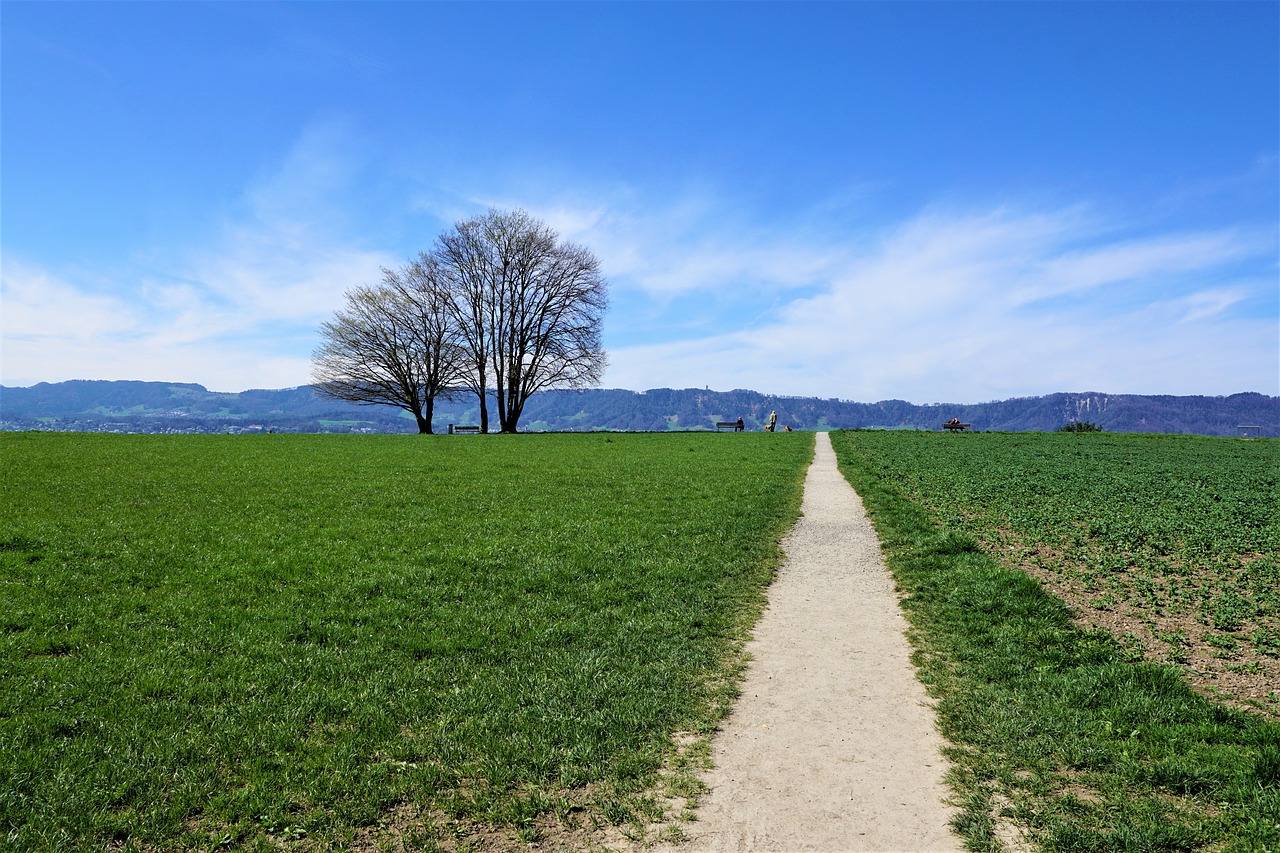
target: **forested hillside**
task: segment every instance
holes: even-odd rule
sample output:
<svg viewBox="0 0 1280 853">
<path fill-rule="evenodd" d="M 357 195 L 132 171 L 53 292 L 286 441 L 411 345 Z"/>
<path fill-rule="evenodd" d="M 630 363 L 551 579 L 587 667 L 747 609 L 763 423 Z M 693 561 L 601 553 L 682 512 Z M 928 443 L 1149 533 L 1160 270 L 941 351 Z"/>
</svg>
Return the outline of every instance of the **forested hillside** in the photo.
<svg viewBox="0 0 1280 853">
<path fill-rule="evenodd" d="M 980 403 L 914 404 L 899 400 L 864 403 L 832 399 L 767 395 L 747 390 L 655 389 L 643 392 L 609 389 L 542 392 L 529 400 L 522 422 L 523 431 L 654 431 L 713 429 L 716 422 L 742 418 L 748 429 L 761 429 L 775 410 L 779 425 L 801 430 L 850 428 L 935 429 L 952 417 L 983 431 L 1050 431 L 1081 420 L 1113 432 L 1150 432 L 1234 436 L 1242 425 L 1259 426 L 1261 436 L 1280 436 L 1280 398 L 1243 392 L 1224 397 L 1120 395 L 1097 393 L 1064 393 Z M 358 406 L 318 396 L 309 385 L 290 389 L 218 393 L 195 384 L 122 381 L 73 381 L 22 388 L 0 387 L 0 430 L 38 429 L 141 432 L 415 432 L 415 423 L 407 414 L 386 406 Z M 477 424 L 479 410 L 471 394 L 437 402 L 434 431 L 446 432 L 450 424 Z"/>
</svg>

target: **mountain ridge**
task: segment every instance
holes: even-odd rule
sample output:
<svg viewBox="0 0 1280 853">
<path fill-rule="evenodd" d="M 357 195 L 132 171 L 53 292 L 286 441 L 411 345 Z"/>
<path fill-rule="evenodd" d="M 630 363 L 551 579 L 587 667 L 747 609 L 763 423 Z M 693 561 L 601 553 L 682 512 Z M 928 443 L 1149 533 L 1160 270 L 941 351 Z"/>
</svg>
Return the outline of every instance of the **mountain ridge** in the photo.
<svg viewBox="0 0 1280 853">
<path fill-rule="evenodd" d="M 1237 436 L 1242 425 L 1258 426 L 1258 436 L 1280 437 L 1280 398 L 1249 391 L 1218 397 L 1067 392 L 978 403 L 913 404 L 899 399 L 867 403 L 831 398 L 771 395 L 744 389 L 726 390 L 657 388 L 644 391 L 605 389 L 542 392 L 530 398 L 521 423 L 521 431 L 654 431 L 715 428 L 715 422 L 743 418 L 748 429 L 760 429 L 776 409 L 780 429 L 787 424 L 797 429 L 873 428 L 937 429 L 952 416 L 983 431 L 1052 431 L 1072 422 L 1087 421 L 1107 431 L 1170 433 Z M 308 385 L 284 389 L 253 389 L 241 392 L 213 392 L 199 384 L 121 380 L 72 380 L 24 387 L 0 386 L 0 430 L 49 429 L 72 431 L 153 432 L 416 432 L 413 419 L 388 406 L 363 406 L 325 398 Z M 434 430 L 444 433 L 450 424 L 477 424 L 479 408 L 471 394 L 437 402 Z"/>
</svg>

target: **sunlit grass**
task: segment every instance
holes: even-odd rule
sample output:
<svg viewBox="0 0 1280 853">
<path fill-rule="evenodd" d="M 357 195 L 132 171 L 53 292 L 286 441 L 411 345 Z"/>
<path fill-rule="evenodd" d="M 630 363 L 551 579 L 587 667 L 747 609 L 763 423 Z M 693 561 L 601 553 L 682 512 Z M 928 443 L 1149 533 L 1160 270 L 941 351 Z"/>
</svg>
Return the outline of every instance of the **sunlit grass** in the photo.
<svg viewBox="0 0 1280 853">
<path fill-rule="evenodd" d="M 0 436 L 5 504 L 0 515 L 0 830 L 17 850 L 299 845 L 337 848 L 407 805 L 425 845 L 451 825 L 491 825 L 517 833 L 550 815 L 580 811 L 597 820 L 623 820 L 668 754 L 675 730 L 710 731 L 727 704 L 737 642 L 758 611 L 779 556 L 777 540 L 798 514 L 801 480 L 813 443 L 809 435 L 505 436 L 501 437 L 131 436 L 8 434 Z"/>
<path fill-rule="evenodd" d="M 996 850 L 1011 826 L 1037 848 L 1056 851 L 1280 850 L 1280 724 L 1228 708 L 1192 691 L 1176 667 L 1141 661 L 1106 631 L 1076 628 L 1069 607 L 999 556 L 1001 544 L 1117 555 L 1114 572 L 1173 554 L 1211 566 L 1266 549 L 1253 563 L 1274 559 L 1277 524 L 1275 445 L 1243 444 L 1231 440 L 1106 436 L 1022 435 L 951 436 L 936 434 L 844 432 L 832 436 L 840 463 L 873 517 L 904 600 L 922 677 L 935 698 L 963 809 L 957 825 L 973 850 Z M 1206 572 L 1218 595 L 1231 587 L 1214 570 Z M 1255 596 L 1247 575 L 1240 596 Z"/>
</svg>

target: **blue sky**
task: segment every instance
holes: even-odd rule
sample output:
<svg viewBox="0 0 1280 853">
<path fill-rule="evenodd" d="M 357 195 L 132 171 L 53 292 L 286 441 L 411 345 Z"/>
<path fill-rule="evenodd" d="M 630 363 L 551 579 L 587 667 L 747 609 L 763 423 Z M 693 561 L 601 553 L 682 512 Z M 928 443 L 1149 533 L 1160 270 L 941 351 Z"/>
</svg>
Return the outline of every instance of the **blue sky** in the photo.
<svg viewBox="0 0 1280 853">
<path fill-rule="evenodd" d="M 1165 394 L 1280 393 L 1280 2 L 422 3 L 5 3 L 0 8 L 0 161 L 1 383 L 12 386 L 76 378 L 187 381 L 226 391 L 306 384 L 319 324 L 340 307 L 343 293 L 430 246 L 441 230 L 488 207 L 523 208 L 596 253 L 611 284 L 606 388 L 711 387 L 870 401 L 971 402 L 1065 391 Z"/>
</svg>

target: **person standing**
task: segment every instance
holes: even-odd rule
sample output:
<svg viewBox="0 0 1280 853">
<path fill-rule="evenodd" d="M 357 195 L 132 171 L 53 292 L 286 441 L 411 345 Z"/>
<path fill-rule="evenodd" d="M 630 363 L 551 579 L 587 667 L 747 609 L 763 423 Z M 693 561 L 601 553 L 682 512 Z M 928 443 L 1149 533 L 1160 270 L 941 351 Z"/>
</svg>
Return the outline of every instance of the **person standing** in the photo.
<svg viewBox="0 0 1280 853">
<path fill-rule="evenodd" d="M 769 431 L 775 431 L 777 419 L 777 415 L 776 410 L 770 412 L 771 413 L 769 417 Z"/>
</svg>

